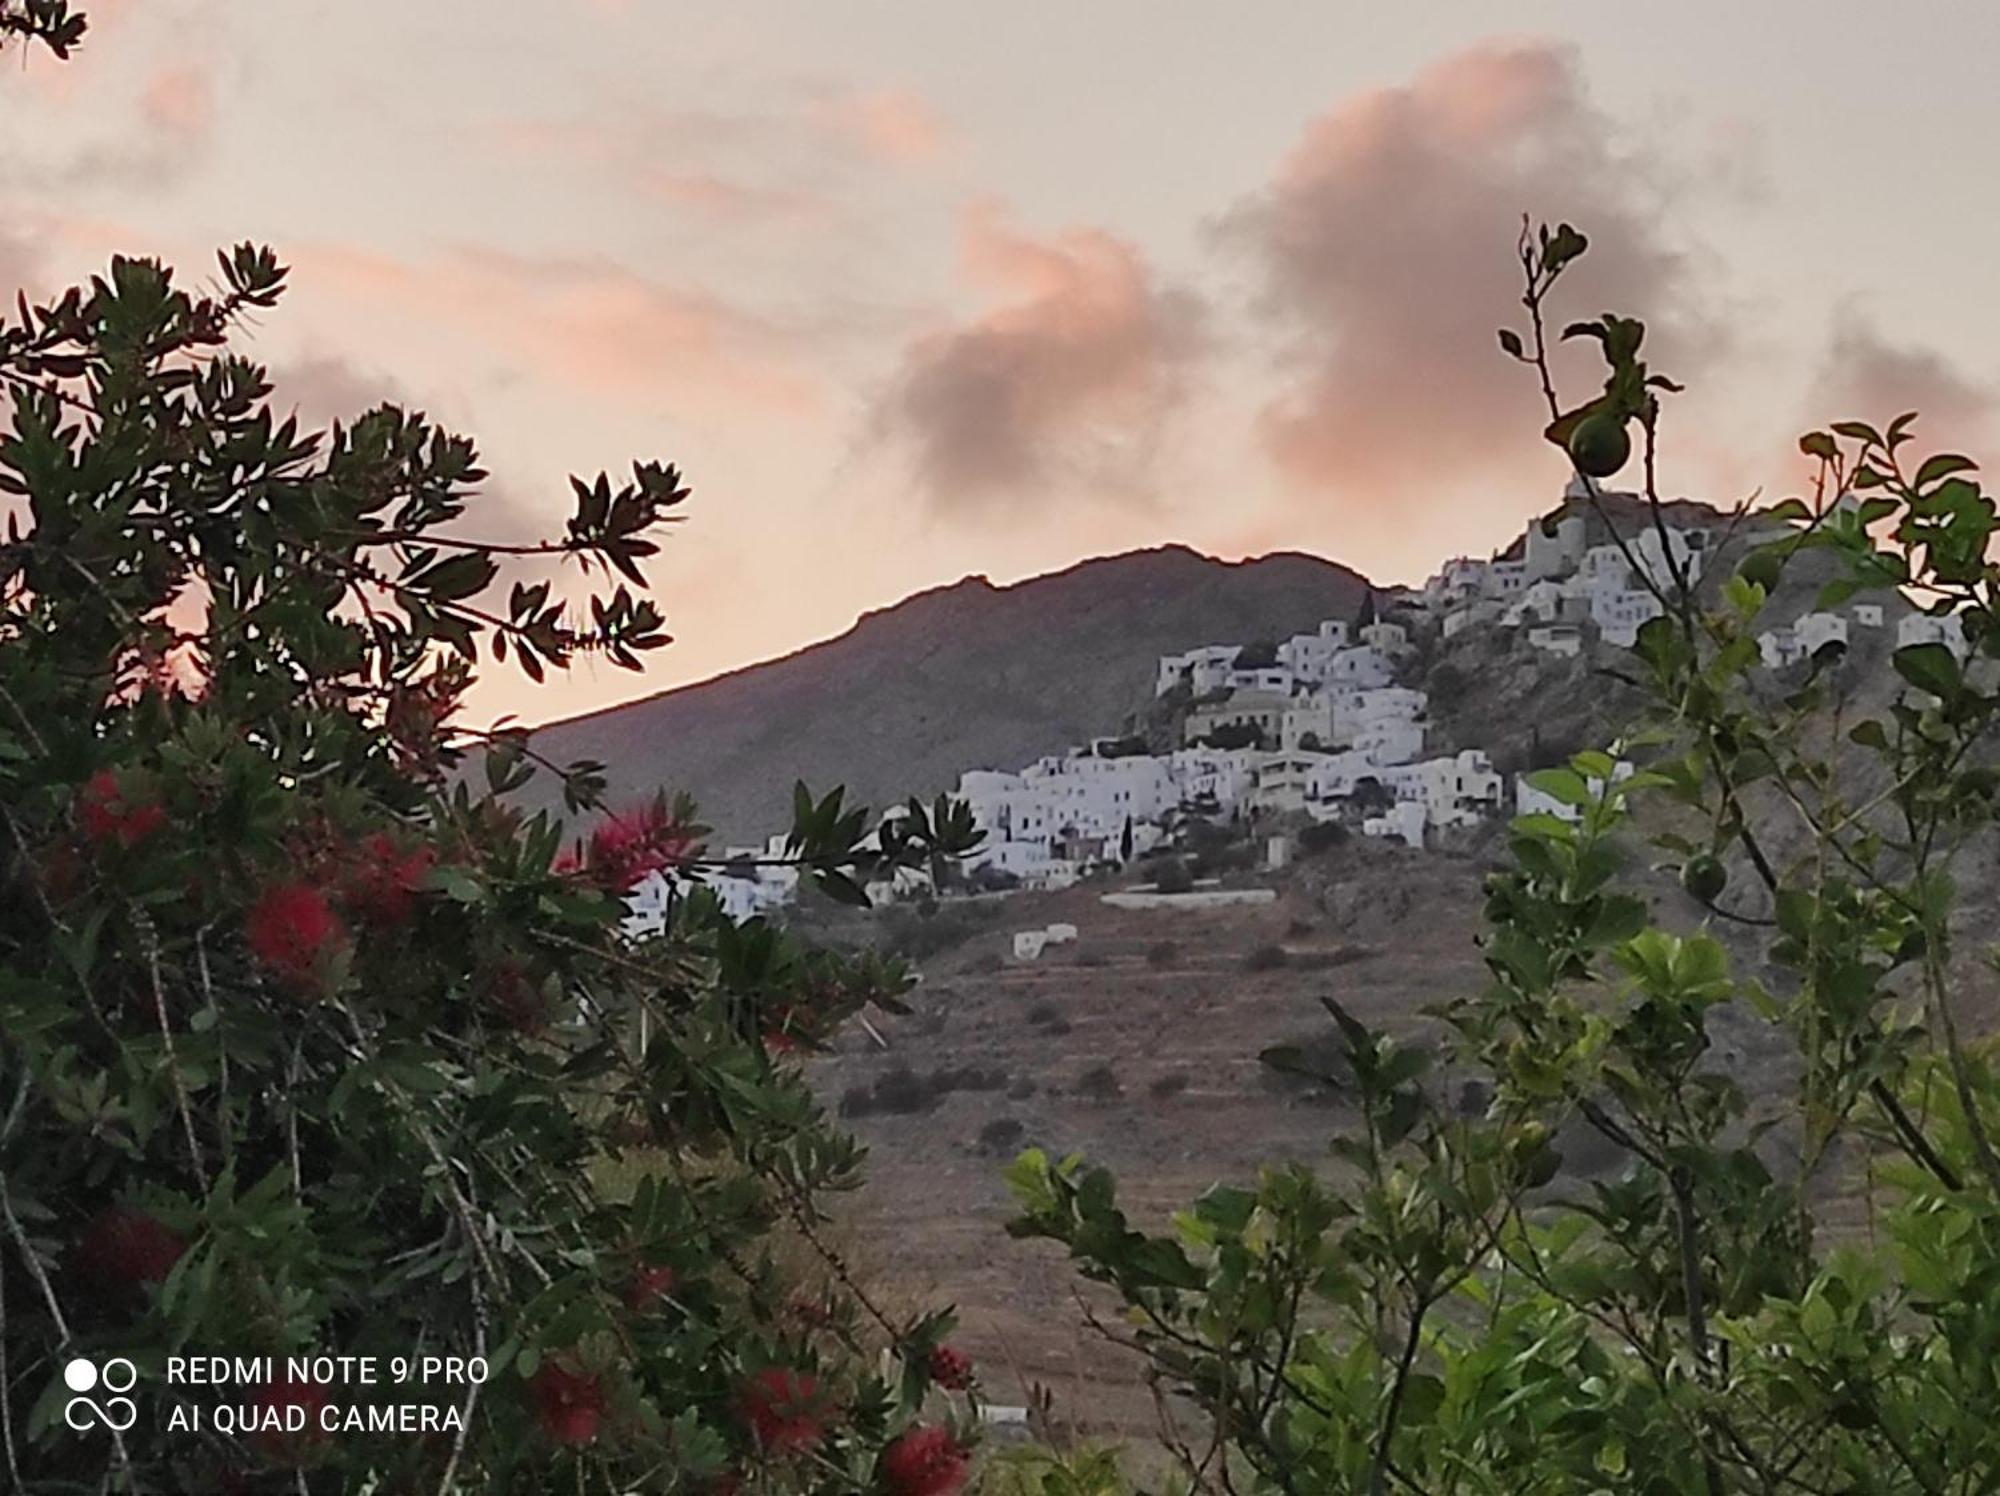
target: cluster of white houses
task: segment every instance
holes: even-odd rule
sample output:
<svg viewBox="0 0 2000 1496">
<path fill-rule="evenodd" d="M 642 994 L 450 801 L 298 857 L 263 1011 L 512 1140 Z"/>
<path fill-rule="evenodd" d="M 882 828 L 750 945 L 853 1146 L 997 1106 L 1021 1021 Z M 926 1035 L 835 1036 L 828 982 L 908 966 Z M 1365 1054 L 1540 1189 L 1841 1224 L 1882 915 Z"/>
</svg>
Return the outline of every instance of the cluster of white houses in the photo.
<svg viewBox="0 0 2000 1496">
<path fill-rule="evenodd" d="M 1762 661 L 1769 669 L 1782 669 L 1813 657 L 1828 646 L 1848 646 L 1854 629 L 1878 630 L 1885 626 L 1885 609 L 1880 603 L 1857 603 L 1843 613 L 1818 609 L 1801 615 L 1790 624 L 1762 632 L 1757 639 Z M 1913 612 L 1899 618 L 1896 629 L 1896 648 L 1938 642 L 1963 659 L 1968 649 L 1961 619 L 1957 615 L 1935 616 Z"/>
<path fill-rule="evenodd" d="M 1428 700 L 1424 691 L 1396 683 L 1417 618 L 1445 639 L 1479 625 L 1519 629 L 1534 648 L 1574 656 L 1589 637 L 1630 648 L 1641 625 L 1662 612 L 1658 593 L 1700 578 L 1710 555 L 1710 532 L 1671 524 L 1643 528 L 1622 542 L 1595 543 L 1583 505 L 1568 503 L 1491 560 L 1453 559 L 1423 586 L 1385 593 L 1385 617 L 1370 602 L 1357 621 L 1332 619 L 1274 645 L 1211 644 L 1159 659 L 1154 692 L 1182 704 L 1180 747 L 1155 753 L 1140 739 L 1103 739 L 1010 771 L 981 768 L 962 772 L 956 788 L 985 838 L 966 863 L 968 873 L 1023 887 L 1063 887 L 1092 869 L 1123 863 L 1166 842 L 1189 821 L 1244 823 L 1286 817 L 1353 822 L 1363 834 L 1423 846 L 1430 832 L 1466 826 L 1509 807 L 1568 816 L 1575 812 L 1517 780 L 1511 793 L 1481 748 L 1427 756 Z M 764 912 L 794 897 L 798 873 L 782 864 L 783 836 L 760 848 L 731 848 L 732 864 L 703 875 L 735 918 Z M 1861 629 L 1885 628 L 1884 607 L 1864 602 L 1843 613 L 1812 611 L 1758 639 L 1765 665 L 1784 669 Z M 1898 646 L 1934 640 L 1965 653 L 1958 620 L 1911 613 L 1897 620 Z M 655 879 L 633 899 L 634 926 L 657 927 L 672 898 L 667 880 Z"/>
<path fill-rule="evenodd" d="M 1454 558 L 1429 580 L 1411 600 L 1438 619 L 1441 637 L 1448 639 L 1480 623 L 1523 629 L 1531 646 L 1561 655 L 1579 654 L 1589 630 L 1611 645 L 1630 648 L 1641 626 L 1664 611 L 1659 597 L 1681 579 L 1691 584 L 1701 578 L 1709 553 L 1710 533 L 1703 528 L 1663 525 L 1639 529 L 1627 539 L 1592 543 L 1589 516 L 1572 501 L 1555 514 L 1531 524 L 1514 546 L 1489 560 Z M 1584 496 L 1573 487 L 1570 500 Z"/>
<path fill-rule="evenodd" d="M 1047 756 L 1016 772 L 977 770 L 962 774 L 956 791 L 987 836 L 971 862 L 1029 886 L 1061 886 L 1093 867 L 1119 862 L 1158 845 L 1189 819 L 1235 822 L 1286 815 L 1358 821 L 1364 833 L 1421 845 L 1428 828 L 1466 825 L 1502 808 L 1503 782 L 1480 749 L 1426 758 L 1428 699 L 1423 691 L 1393 683 L 1410 643 L 1405 623 L 1371 618 L 1357 625 L 1336 618 L 1274 646 L 1210 645 L 1160 659 L 1155 694 L 1185 694 L 1180 747 L 1157 754 L 1130 740 L 1102 740 L 1064 754 Z"/>
</svg>

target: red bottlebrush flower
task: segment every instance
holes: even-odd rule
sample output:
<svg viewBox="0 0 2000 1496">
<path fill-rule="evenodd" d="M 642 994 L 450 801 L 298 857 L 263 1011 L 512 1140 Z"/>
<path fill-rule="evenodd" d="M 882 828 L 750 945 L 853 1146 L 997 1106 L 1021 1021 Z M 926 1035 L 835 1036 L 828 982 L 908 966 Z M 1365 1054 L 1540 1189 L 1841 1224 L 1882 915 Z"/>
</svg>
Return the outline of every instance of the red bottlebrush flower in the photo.
<svg viewBox="0 0 2000 1496">
<path fill-rule="evenodd" d="M 940 1346 L 933 1350 L 929 1359 L 929 1372 L 932 1380 L 940 1386 L 949 1390 L 962 1391 L 971 1386 L 973 1381 L 973 1368 L 970 1358 L 950 1346 Z"/>
<path fill-rule="evenodd" d="M 777 1053 L 793 1053 L 808 1049 L 819 1042 L 819 1017 L 811 1008 L 795 1002 L 787 1001 L 776 1004 L 767 1016 L 762 1036 L 766 1048 Z"/>
<path fill-rule="evenodd" d="M 252 907 L 246 919 L 246 939 L 254 955 L 277 976 L 300 986 L 313 984 L 322 958 L 345 939 L 346 930 L 320 890 L 303 883 L 286 883 L 269 888 Z"/>
<path fill-rule="evenodd" d="M 183 1238 L 150 1214 L 129 1207 L 113 1206 L 100 1211 L 85 1227 L 77 1242 L 76 1259 L 85 1274 L 101 1283 L 115 1285 L 163 1282 L 187 1248 Z"/>
<path fill-rule="evenodd" d="M 784 1453 L 812 1448 L 824 1438 L 826 1405 L 815 1376 L 783 1367 L 770 1367 L 756 1373 L 741 1390 L 738 1407 L 756 1443 L 767 1452 Z"/>
<path fill-rule="evenodd" d="M 570 1371 L 552 1361 L 544 1362 L 528 1383 L 528 1391 L 535 1405 L 537 1419 L 543 1431 L 560 1444 L 578 1446 L 590 1443 L 596 1437 L 604 1410 L 604 1395 L 598 1379 L 586 1373 Z"/>
<path fill-rule="evenodd" d="M 325 1389 L 315 1381 L 284 1378 L 262 1387 L 253 1399 L 256 1425 L 250 1439 L 260 1452 L 275 1462 L 296 1462 L 309 1446 L 324 1442 L 329 1436 L 319 1417 L 329 1401 Z"/>
<path fill-rule="evenodd" d="M 663 800 L 657 799 L 647 805 L 607 818 L 592 831 L 583 860 L 593 879 L 609 891 L 628 894 L 650 875 L 683 863 L 694 851 L 698 840 L 685 826 L 674 820 Z"/>
<path fill-rule="evenodd" d="M 643 1312 L 653 1305 L 655 1301 L 671 1293 L 677 1283 L 677 1275 L 672 1267 L 661 1265 L 640 1265 L 633 1273 L 626 1287 L 625 1302 L 628 1309 L 634 1313 Z"/>
<path fill-rule="evenodd" d="M 420 846 L 405 853 L 386 832 L 375 832 L 364 838 L 357 846 L 345 873 L 343 896 L 349 908 L 360 917 L 380 925 L 398 925 L 408 921 L 418 889 L 436 861 L 431 848 Z"/>
<path fill-rule="evenodd" d="M 156 804 L 131 805 L 123 796 L 114 771 L 107 769 L 98 772 L 87 782 L 79 798 L 79 819 L 86 836 L 94 843 L 103 844 L 114 841 L 128 848 L 145 839 L 165 823 L 165 811 Z"/>
<path fill-rule="evenodd" d="M 961 1488 L 968 1474 L 969 1455 L 948 1430 L 936 1426 L 914 1425 L 885 1448 L 881 1460 L 881 1473 L 888 1496 L 950 1496 Z"/>
</svg>

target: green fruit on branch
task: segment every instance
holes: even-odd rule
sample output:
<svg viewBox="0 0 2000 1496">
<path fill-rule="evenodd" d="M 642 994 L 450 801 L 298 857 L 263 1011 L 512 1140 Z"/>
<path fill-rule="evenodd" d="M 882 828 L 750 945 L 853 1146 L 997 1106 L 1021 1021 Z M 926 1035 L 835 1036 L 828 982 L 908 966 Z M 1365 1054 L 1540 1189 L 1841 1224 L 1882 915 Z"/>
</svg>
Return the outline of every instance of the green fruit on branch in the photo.
<svg viewBox="0 0 2000 1496">
<path fill-rule="evenodd" d="M 1591 478 L 1607 478 L 1618 472 L 1631 457 L 1631 441 L 1624 421 L 1611 413 L 1600 411 L 1585 418 L 1576 425 L 1569 438 L 1568 451 L 1578 471 Z"/>
<path fill-rule="evenodd" d="M 1726 887 L 1727 873 L 1720 861 L 1713 855 L 1703 854 L 1690 859 L 1683 869 L 1682 882 L 1688 893 L 1704 905 L 1712 905 Z"/>
</svg>

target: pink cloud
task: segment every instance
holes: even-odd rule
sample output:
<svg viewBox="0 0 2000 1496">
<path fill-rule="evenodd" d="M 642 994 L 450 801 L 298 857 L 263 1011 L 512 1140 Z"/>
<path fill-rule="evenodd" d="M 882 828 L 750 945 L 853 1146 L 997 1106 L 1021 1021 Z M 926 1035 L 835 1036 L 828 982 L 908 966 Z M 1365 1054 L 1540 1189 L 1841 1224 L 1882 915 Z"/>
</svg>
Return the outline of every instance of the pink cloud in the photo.
<svg viewBox="0 0 2000 1496">
<path fill-rule="evenodd" d="M 1539 43 L 1479 46 L 1428 66 L 1409 83 L 1353 97 L 1311 123 L 1268 187 L 1226 217 L 1224 239 L 1247 248 L 1263 273 L 1263 305 L 1282 345 L 1285 388 L 1261 413 L 1259 436 L 1280 469 L 1306 491 L 1385 506 L 1440 502 L 1454 485 L 1492 481 L 1505 467 L 1555 478 L 1537 432 L 1546 419 L 1534 383 L 1499 355 L 1493 330 L 1519 318 L 1519 269 L 1511 253 L 1522 216 L 1573 222 L 1590 236 L 1591 248 L 1558 292 L 1566 315 L 1586 316 L 1608 308 L 1648 318 L 1655 365 L 1683 375 L 1698 361 L 1688 263 L 1669 244 L 1654 196 L 1658 167 L 1618 153 L 1608 121 L 1589 103 L 1570 49 Z M 1589 393 L 1602 374 L 1577 344 L 1558 355 L 1573 398 Z"/>
<path fill-rule="evenodd" d="M 919 164 L 940 158 L 948 148 L 950 134 L 941 116 L 926 99 L 908 90 L 889 89 L 846 96 L 826 106 L 826 115 L 837 131 L 872 156 L 897 164 Z"/>
<path fill-rule="evenodd" d="M 183 65 L 163 69 L 152 76 L 141 96 L 141 110 L 146 123 L 153 129 L 186 139 L 198 138 L 206 135 L 213 119 L 213 95 L 210 81 L 206 74 L 193 66 Z"/>
<path fill-rule="evenodd" d="M 968 279 L 996 294 L 1001 303 L 976 317 L 921 337 L 909 347 L 893 391 L 877 409 L 877 427 L 911 446 L 918 478 L 938 510 L 965 513 L 1033 500 L 1051 485 L 1083 485 L 1101 492 L 1131 491 L 1140 480 L 1163 425 L 1181 403 L 1201 341 L 1201 309 L 1190 295 L 1161 286 L 1136 247 L 1099 230 L 1074 228 L 1046 241 L 1012 231 L 991 204 L 971 208 L 962 226 L 962 252 Z"/>
<path fill-rule="evenodd" d="M 656 170 L 643 173 L 640 183 L 658 198 L 676 207 L 687 208 L 713 220 L 742 223 L 825 218 L 829 207 L 825 199 L 808 193 L 756 187 L 708 172 L 680 172 Z"/>
<path fill-rule="evenodd" d="M 400 383 L 389 376 L 362 368 L 337 354 L 313 353 L 273 366 L 269 371 L 273 389 L 272 404 L 277 410 L 295 412 L 302 424 L 311 427 L 324 427 L 336 422 L 351 426 L 355 419 L 387 402 L 409 408 L 414 403 Z"/>
<path fill-rule="evenodd" d="M 1822 363 L 1809 394 L 1808 424 L 1821 429 L 1837 420 L 1860 420 L 1882 429 L 1903 412 L 1917 411 L 1920 419 L 1912 428 L 1920 453 L 1953 448 L 1978 458 L 1981 446 L 1995 439 L 2000 386 L 1966 371 L 1929 349 L 1889 341 L 1866 316 L 1851 306 L 1839 310 Z"/>
<path fill-rule="evenodd" d="M 795 415 L 815 408 L 821 395 L 813 381 L 790 366 L 786 331 L 706 294 L 663 285 L 607 261 L 521 257 L 497 251 L 466 249 L 427 263 L 396 260 L 351 247 L 330 246 L 299 253 L 299 276 L 312 276 L 383 313 L 441 327 L 547 376 L 605 397 L 654 403 L 679 400 L 710 406 L 754 406 L 771 413 Z"/>
</svg>

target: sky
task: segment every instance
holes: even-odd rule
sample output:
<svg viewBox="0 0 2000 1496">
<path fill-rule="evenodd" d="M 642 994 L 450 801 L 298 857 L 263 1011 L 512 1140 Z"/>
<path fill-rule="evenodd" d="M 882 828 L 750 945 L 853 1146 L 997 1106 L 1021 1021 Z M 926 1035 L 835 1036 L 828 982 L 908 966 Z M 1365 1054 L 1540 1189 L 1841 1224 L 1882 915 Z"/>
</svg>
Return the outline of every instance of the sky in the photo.
<svg viewBox="0 0 2000 1496">
<path fill-rule="evenodd" d="M 555 531 L 567 512 L 567 475 L 673 460 L 695 493 L 652 573 L 676 643 L 636 675 L 588 666 L 538 688 L 502 675 L 481 686 L 474 714 L 543 721 L 699 680 L 840 633 L 864 612 L 976 572 L 1003 584 L 1097 555 L 1178 541 L 1227 559 L 1304 549 L 1390 582 L 1419 582 L 1449 555 L 1490 553 L 1559 497 L 1566 465 L 1541 439 L 1537 388 L 1499 353 L 1494 329 L 1520 320 L 1513 246 L 1522 215 L 1573 222 L 1593 240 L 1557 315 L 1642 315 L 1656 366 L 1690 386 L 1666 411 L 1662 486 L 1719 503 L 1796 492 L 1807 478 L 1794 438 L 1811 425 L 1923 409 L 1929 439 L 1964 446 L 1993 435 L 2000 300 L 1985 296 L 2000 230 L 2000 94 L 1989 86 L 2000 8 L 1967 3 L 1424 4 L 851 0 L 842 4 L 475 0 L 81 0 L 93 27 L 68 65 L 14 47 L 0 54 L 0 290 L 54 291 L 122 252 L 158 255 L 207 283 L 218 245 L 267 241 L 292 268 L 292 292 L 241 339 L 302 416 L 330 421 L 394 398 L 477 438 L 493 480 L 462 528 L 510 541 Z M 1578 400 L 1595 386 L 1588 358 L 1558 367 Z"/>
</svg>

